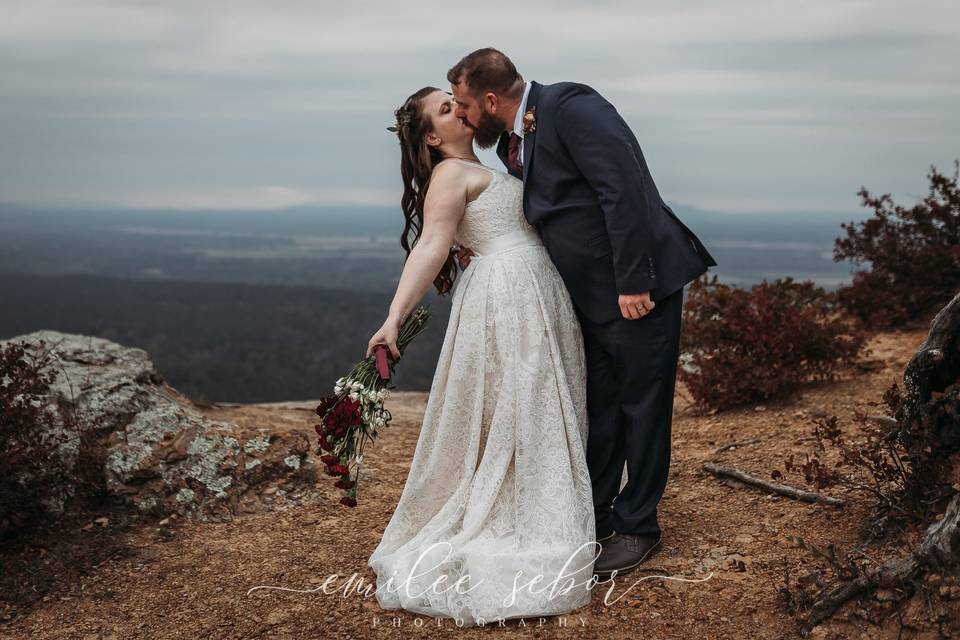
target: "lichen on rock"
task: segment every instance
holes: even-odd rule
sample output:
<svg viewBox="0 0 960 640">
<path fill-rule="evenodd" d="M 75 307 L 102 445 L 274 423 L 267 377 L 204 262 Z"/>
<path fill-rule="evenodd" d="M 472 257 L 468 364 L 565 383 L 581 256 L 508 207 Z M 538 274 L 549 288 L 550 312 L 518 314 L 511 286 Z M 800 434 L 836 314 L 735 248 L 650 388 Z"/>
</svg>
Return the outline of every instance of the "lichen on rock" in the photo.
<svg viewBox="0 0 960 640">
<path fill-rule="evenodd" d="M 288 490 L 297 486 L 312 487 L 317 479 L 313 467 L 301 464 L 310 449 L 308 438 L 291 434 L 273 434 L 263 428 L 251 429 L 206 417 L 191 400 L 166 383 L 144 351 L 96 337 L 47 331 L 39 331 L 0 342 L 22 342 L 39 348 L 40 340 L 55 356 L 55 379 L 46 403 L 72 407 L 84 426 L 95 431 L 104 455 L 103 473 L 107 490 L 138 510 L 160 514 L 177 513 L 203 521 L 230 519 L 234 514 L 274 507 L 276 499 L 261 490 L 266 480 L 280 480 Z M 69 467 L 76 461 L 76 445 L 62 447 L 59 454 Z"/>
</svg>

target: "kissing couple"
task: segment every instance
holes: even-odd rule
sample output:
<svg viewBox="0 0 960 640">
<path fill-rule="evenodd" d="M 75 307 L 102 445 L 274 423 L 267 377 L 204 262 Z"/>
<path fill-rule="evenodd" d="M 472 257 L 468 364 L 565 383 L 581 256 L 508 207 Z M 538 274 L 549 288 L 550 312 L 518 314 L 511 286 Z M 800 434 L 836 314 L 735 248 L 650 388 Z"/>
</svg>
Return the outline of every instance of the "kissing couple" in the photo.
<svg viewBox="0 0 960 640">
<path fill-rule="evenodd" d="M 479 621 L 565 614 L 589 603 L 591 582 L 635 569 L 662 544 L 656 509 L 668 479 L 672 419 L 684 286 L 717 264 L 700 241 L 661 198 L 635 136 L 615 108 L 592 87 L 572 82 L 545 84 L 525 80 L 505 53 L 487 47 L 466 55 L 447 74 L 451 92 L 428 86 L 411 95 L 395 113 L 401 155 L 404 267 L 386 319 L 367 345 L 367 356 L 384 344 L 396 360 L 399 329 L 433 284 L 440 295 L 450 294 L 451 311 L 410 470 L 398 504 L 368 564 L 377 575 L 377 598 L 382 607 L 453 619 L 469 627 Z M 496 146 L 506 172 L 481 164 L 473 149 Z M 544 589 L 562 575 L 578 588 Z"/>
</svg>

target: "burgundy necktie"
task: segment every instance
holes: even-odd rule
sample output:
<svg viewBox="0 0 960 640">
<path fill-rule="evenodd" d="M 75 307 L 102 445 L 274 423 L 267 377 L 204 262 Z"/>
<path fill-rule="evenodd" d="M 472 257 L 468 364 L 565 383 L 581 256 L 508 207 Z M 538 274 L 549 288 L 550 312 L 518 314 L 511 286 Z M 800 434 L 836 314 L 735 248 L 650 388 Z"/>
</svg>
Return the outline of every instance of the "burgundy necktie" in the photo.
<svg viewBox="0 0 960 640">
<path fill-rule="evenodd" d="M 518 178 L 522 179 L 523 175 L 522 167 L 518 163 L 518 157 L 519 143 L 521 139 L 516 133 L 511 133 L 509 142 L 507 162 L 508 170 L 510 174 Z"/>
</svg>

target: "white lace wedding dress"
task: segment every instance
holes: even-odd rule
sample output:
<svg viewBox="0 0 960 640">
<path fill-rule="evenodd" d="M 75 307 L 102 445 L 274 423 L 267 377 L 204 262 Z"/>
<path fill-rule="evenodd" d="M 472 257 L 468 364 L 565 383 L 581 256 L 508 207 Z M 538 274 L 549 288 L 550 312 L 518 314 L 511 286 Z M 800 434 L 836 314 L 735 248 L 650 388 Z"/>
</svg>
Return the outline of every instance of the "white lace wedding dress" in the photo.
<svg viewBox="0 0 960 640">
<path fill-rule="evenodd" d="M 582 335 L 569 295 L 535 229 L 526 222 L 522 210 L 522 180 L 484 166 L 493 174 L 487 188 L 467 206 L 456 240 L 476 252 L 467 268 L 458 276 L 452 295 L 452 307 L 410 472 L 393 515 L 368 563 L 377 575 L 377 599 L 382 607 L 456 619 L 457 625 L 470 626 L 495 620 L 565 614 L 589 603 L 593 563 L 597 550 L 590 478 L 585 459 L 587 435 L 586 374 Z"/>
</svg>

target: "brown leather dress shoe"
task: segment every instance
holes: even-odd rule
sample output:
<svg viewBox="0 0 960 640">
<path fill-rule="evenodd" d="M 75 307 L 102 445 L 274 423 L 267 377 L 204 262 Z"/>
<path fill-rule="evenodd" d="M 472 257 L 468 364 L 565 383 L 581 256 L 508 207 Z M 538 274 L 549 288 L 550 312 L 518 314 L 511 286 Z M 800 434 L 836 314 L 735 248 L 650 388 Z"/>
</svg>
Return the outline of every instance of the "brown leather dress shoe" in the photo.
<svg viewBox="0 0 960 640">
<path fill-rule="evenodd" d="M 617 533 L 602 545 L 602 549 L 594 564 L 594 574 L 601 576 L 607 576 L 615 570 L 619 576 L 634 569 L 655 553 L 661 542 L 663 536 L 648 536 L 628 534 Z"/>
</svg>

